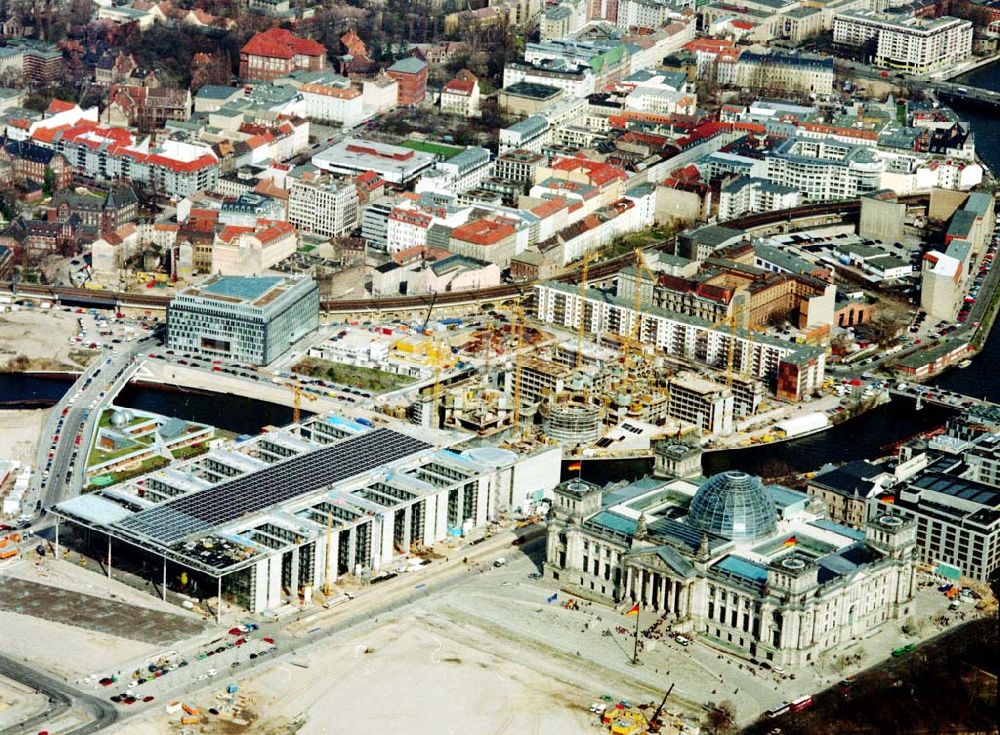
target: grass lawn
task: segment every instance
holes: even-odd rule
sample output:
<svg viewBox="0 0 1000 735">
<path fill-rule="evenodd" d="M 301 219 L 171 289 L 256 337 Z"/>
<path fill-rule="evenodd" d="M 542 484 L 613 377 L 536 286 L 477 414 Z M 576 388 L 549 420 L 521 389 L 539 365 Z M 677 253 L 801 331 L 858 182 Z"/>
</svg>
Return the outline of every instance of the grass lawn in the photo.
<svg viewBox="0 0 1000 735">
<path fill-rule="evenodd" d="M 167 466 L 170 462 L 165 458 L 158 455 L 145 460 L 138 466 L 130 469 L 112 473 L 113 481 L 111 485 L 117 484 Z M 84 488 L 84 492 L 92 492 L 100 488 L 94 485 L 89 485 Z"/>
<path fill-rule="evenodd" d="M 91 447 L 88 457 L 88 466 L 110 461 L 138 451 L 142 447 L 136 445 L 143 445 L 147 447 L 151 445 L 153 440 L 151 435 L 142 437 L 134 437 L 136 444 L 130 444 L 118 450 L 105 450 L 95 445 Z"/>
<path fill-rule="evenodd" d="M 443 160 L 448 160 L 464 150 L 462 147 L 453 146 L 445 144 L 414 140 L 408 140 L 400 144 L 403 147 L 413 150 L 442 156 Z"/>
<path fill-rule="evenodd" d="M 400 388 L 413 382 L 413 378 L 370 368 L 342 364 L 315 358 L 307 357 L 293 367 L 293 371 L 306 376 L 318 378 L 374 393 L 382 393 Z"/>
<path fill-rule="evenodd" d="M 190 445 L 171 450 L 171 452 L 174 458 L 179 460 L 192 458 L 203 454 L 209 450 L 208 444 L 197 444 L 193 445 Z"/>
</svg>

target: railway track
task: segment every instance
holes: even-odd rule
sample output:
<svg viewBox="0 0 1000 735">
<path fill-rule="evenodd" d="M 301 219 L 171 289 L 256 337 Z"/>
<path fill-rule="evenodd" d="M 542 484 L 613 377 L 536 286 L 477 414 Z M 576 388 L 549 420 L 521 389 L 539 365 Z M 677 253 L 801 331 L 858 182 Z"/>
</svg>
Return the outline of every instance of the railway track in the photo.
<svg viewBox="0 0 1000 735">
<path fill-rule="evenodd" d="M 107 291 L 73 287 L 18 284 L 18 292 L 35 297 L 68 300 L 111 306 L 124 305 L 165 309 L 172 297 L 165 295 Z M 747 230 L 822 215 L 853 215 L 860 212 L 860 200 L 808 204 L 792 208 L 761 213 L 719 223 L 721 225 Z M 397 297 L 321 301 L 320 308 L 324 313 L 379 313 L 426 307 L 430 296 L 395 296 Z M 506 300 L 522 294 L 527 294 L 538 281 L 527 281 L 519 284 L 508 284 L 484 289 L 440 293 L 437 297 L 437 305 L 452 305 Z M 589 267 L 589 279 L 594 280 L 605 278 L 634 263 L 634 254 L 629 253 Z M 576 283 L 579 279 L 579 271 L 575 270 L 550 280 Z M 927 197 L 917 196 L 900 197 L 900 201 L 908 204 L 923 201 Z M 11 282 L 0 282 L 0 289 L 11 291 Z"/>
</svg>

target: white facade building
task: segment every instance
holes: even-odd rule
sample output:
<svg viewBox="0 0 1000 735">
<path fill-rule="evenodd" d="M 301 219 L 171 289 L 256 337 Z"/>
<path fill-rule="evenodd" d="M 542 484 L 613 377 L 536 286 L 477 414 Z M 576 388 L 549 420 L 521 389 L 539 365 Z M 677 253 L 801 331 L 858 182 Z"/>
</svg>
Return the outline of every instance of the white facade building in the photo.
<svg viewBox="0 0 1000 735">
<path fill-rule="evenodd" d="M 290 223 L 298 229 L 326 237 L 342 236 L 348 233 L 357 225 L 359 216 L 359 199 L 355 183 L 348 179 L 337 179 L 327 176 L 293 179 L 290 185 L 288 218 Z"/>
<path fill-rule="evenodd" d="M 932 18 L 892 15 L 871 10 L 856 10 L 837 15 L 834 20 L 834 43 L 850 46 L 863 46 L 875 41 L 874 63 L 878 66 L 886 67 L 913 74 L 921 74 L 966 60 L 972 53 L 973 27 L 971 21 L 947 16 Z"/>
</svg>

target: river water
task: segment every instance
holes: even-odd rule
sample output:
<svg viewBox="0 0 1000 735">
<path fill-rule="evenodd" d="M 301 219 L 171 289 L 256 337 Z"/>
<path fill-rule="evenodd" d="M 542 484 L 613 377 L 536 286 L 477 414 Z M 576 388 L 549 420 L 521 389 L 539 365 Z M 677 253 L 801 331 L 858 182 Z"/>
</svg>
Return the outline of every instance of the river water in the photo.
<svg viewBox="0 0 1000 735">
<path fill-rule="evenodd" d="M 911 401 L 897 399 L 864 415 L 821 433 L 790 442 L 705 454 L 703 461 L 706 474 L 734 468 L 766 475 L 777 461 L 800 471 L 814 470 L 825 463 L 882 456 L 890 444 L 943 424 L 951 410 L 927 406 L 918 412 Z M 206 423 L 237 433 L 258 433 L 263 426 L 290 423 L 292 410 L 287 407 L 226 394 L 205 395 L 128 386 L 119 397 L 117 404 Z M 968 369 L 956 369 L 932 381 L 953 390 L 1000 403 L 1000 383 L 992 373 L 1000 361 L 1000 337 L 994 329 L 980 354 Z M 0 374 L 0 408 L 12 406 L 13 402 L 58 399 L 68 386 L 68 382 L 14 374 Z M 1000 172 L 1000 135 L 994 131 L 995 119 L 985 110 L 959 108 L 961 115 L 970 122 L 976 135 L 977 152 L 994 172 Z M 584 463 L 582 477 L 603 482 L 621 477 L 634 477 L 643 471 L 633 463 L 619 466 L 613 462 Z M 994 64 L 962 76 L 959 82 L 1000 91 L 1000 64 Z"/>
</svg>

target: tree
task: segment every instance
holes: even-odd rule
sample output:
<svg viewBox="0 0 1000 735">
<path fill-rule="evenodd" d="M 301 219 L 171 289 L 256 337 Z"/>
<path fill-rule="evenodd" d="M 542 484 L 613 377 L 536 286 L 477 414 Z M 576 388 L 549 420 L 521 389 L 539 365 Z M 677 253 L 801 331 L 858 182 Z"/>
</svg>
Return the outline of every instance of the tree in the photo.
<svg viewBox="0 0 1000 735">
<path fill-rule="evenodd" d="M 735 705 L 732 701 L 727 699 L 719 703 L 712 711 L 707 714 L 704 725 L 706 731 L 711 735 L 729 735 L 736 732 L 735 719 Z"/>
<path fill-rule="evenodd" d="M 44 172 L 42 189 L 44 196 L 50 196 L 53 194 L 55 186 L 55 174 L 51 167 L 47 167 Z"/>
</svg>

